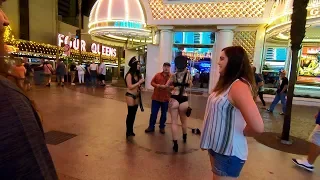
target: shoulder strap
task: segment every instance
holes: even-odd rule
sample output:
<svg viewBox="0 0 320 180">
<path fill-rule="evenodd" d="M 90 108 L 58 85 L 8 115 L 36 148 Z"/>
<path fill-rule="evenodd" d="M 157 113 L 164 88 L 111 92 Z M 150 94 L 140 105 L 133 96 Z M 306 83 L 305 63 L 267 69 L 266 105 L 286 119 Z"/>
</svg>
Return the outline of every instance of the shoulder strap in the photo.
<svg viewBox="0 0 320 180">
<path fill-rule="evenodd" d="M 223 96 L 224 96 L 228 95 L 232 86 L 235 82 L 239 81 L 239 79 L 236 79 L 236 80 L 232 82 L 232 83 L 228 88 L 223 94 Z"/>
<path fill-rule="evenodd" d="M 181 83 L 183 86 L 180 86 L 179 95 L 180 96 L 182 96 L 185 86 L 184 86 L 186 79 L 187 75 L 187 71 L 184 75 L 183 80 Z"/>
<path fill-rule="evenodd" d="M 183 82 L 181 83 L 186 84 L 186 80 L 188 73 L 187 71 L 184 75 L 183 80 Z"/>
<path fill-rule="evenodd" d="M 249 86 L 252 92 L 253 89 L 251 85 L 246 79 L 242 78 L 240 79 L 244 81 L 249 85 Z"/>
<path fill-rule="evenodd" d="M 225 91 L 224 96 L 228 94 L 231 88 L 234 83 L 240 80 L 240 79 L 237 79 L 229 86 L 229 88 Z M 241 79 L 242 81 L 245 81 L 246 84 L 249 85 L 251 92 L 253 92 L 252 86 L 251 85 L 246 79 L 242 78 Z"/>
<path fill-rule="evenodd" d="M 84 68 L 80 65 L 79 65 L 81 69 L 85 72 L 86 72 L 85 68 Z"/>
<path fill-rule="evenodd" d="M 46 64 L 45 64 L 48 69 L 49 69 L 51 73 L 53 73 L 53 69 L 51 68 Z"/>
</svg>

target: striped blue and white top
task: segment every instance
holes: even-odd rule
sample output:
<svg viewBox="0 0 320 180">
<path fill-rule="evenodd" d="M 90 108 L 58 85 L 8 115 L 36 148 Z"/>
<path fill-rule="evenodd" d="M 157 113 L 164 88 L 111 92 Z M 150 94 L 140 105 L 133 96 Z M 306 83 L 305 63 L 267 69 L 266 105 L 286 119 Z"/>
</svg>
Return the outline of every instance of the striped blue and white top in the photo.
<svg viewBox="0 0 320 180">
<path fill-rule="evenodd" d="M 219 154 L 230 156 L 235 156 L 243 160 L 247 160 L 248 152 L 247 140 L 243 133 L 246 123 L 239 109 L 233 106 L 228 99 L 228 94 L 233 84 L 224 92 L 217 96 L 215 92 L 211 94 L 208 99 L 205 113 L 202 133 L 200 145 L 201 149 L 210 149 Z"/>
</svg>

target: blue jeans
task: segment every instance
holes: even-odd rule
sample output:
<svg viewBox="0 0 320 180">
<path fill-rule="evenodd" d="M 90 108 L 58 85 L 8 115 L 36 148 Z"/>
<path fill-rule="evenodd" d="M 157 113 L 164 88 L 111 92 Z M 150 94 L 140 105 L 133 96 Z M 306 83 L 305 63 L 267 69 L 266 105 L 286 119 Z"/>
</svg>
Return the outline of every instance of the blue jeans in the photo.
<svg viewBox="0 0 320 180">
<path fill-rule="evenodd" d="M 91 78 L 92 86 L 96 86 L 97 84 L 97 71 L 91 71 Z"/>
<path fill-rule="evenodd" d="M 282 112 L 285 113 L 286 111 L 286 93 L 277 93 L 271 105 L 269 110 L 270 110 L 272 113 L 275 107 L 278 103 L 280 101 L 281 101 L 282 107 Z"/>
<path fill-rule="evenodd" d="M 167 115 L 168 107 L 169 102 L 161 102 L 154 100 L 152 100 L 151 111 L 150 119 L 149 124 L 149 128 L 154 130 L 158 114 L 160 108 L 161 106 L 161 110 L 160 125 L 160 129 L 161 129 L 165 128 L 165 124 L 167 119 Z"/>
<path fill-rule="evenodd" d="M 212 172 L 218 176 L 223 177 L 231 177 L 235 178 L 239 177 L 240 174 L 243 167 L 245 163 L 245 160 L 242 160 L 235 156 L 228 156 L 220 154 L 217 153 L 210 149 L 208 151 L 211 156 L 212 156 L 214 160 L 212 165 Z"/>
</svg>

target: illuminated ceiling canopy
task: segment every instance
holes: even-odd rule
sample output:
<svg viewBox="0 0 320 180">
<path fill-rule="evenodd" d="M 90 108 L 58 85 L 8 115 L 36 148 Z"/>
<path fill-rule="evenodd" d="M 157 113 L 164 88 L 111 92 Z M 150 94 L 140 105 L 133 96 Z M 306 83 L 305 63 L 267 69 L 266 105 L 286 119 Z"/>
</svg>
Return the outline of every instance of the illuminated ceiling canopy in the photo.
<svg viewBox="0 0 320 180">
<path fill-rule="evenodd" d="M 131 40 L 135 42 L 148 41 L 150 40 L 151 32 L 150 30 L 146 28 L 146 22 L 144 13 L 141 5 L 139 0 L 97 0 L 92 9 L 89 18 L 89 33 L 94 39 L 98 39 L 102 40 L 108 38 L 115 39 L 119 41 L 124 41 Z"/>
</svg>

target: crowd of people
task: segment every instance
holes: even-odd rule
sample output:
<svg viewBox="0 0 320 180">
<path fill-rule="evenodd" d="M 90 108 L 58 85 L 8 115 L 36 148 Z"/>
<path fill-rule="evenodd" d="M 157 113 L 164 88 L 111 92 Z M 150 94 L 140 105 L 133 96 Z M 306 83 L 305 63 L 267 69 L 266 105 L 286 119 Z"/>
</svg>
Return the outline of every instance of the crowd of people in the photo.
<svg viewBox="0 0 320 180">
<path fill-rule="evenodd" d="M 44 84 L 48 87 L 50 87 L 52 83 L 52 78 L 55 74 L 57 82 L 57 85 L 63 87 L 65 83 L 66 76 L 70 75 L 70 80 L 71 85 L 75 86 L 75 79 L 78 75 L 78 84 L 81 85 L 85 83 L 88 86 L 92 85 L 96 88 L 98 80 L 100 86 L 106 86 L 106 67 L 105 63 L 101 63 L 98 65 L 93 62 L 89 63 L 89 62 L 83 65 L 72 62 L 67 69 L 67 66 L 63 60 L 58 60 L 57 65 L 54 67 L 49 61 L 42 59 L 42 63 L 38 66 L 33 66 L 28 62 L 28 58 L 25 57 L 20 59 L 20 58 L 16 59 L 14 65 L 11 70 L 14 75 L 19 78 L 19 85 L 25 89 L 23 90 L 30 90 L 34 81 L 35 77 L 35 71 L 41 71 L 44 77 Z"/>
</svg>

